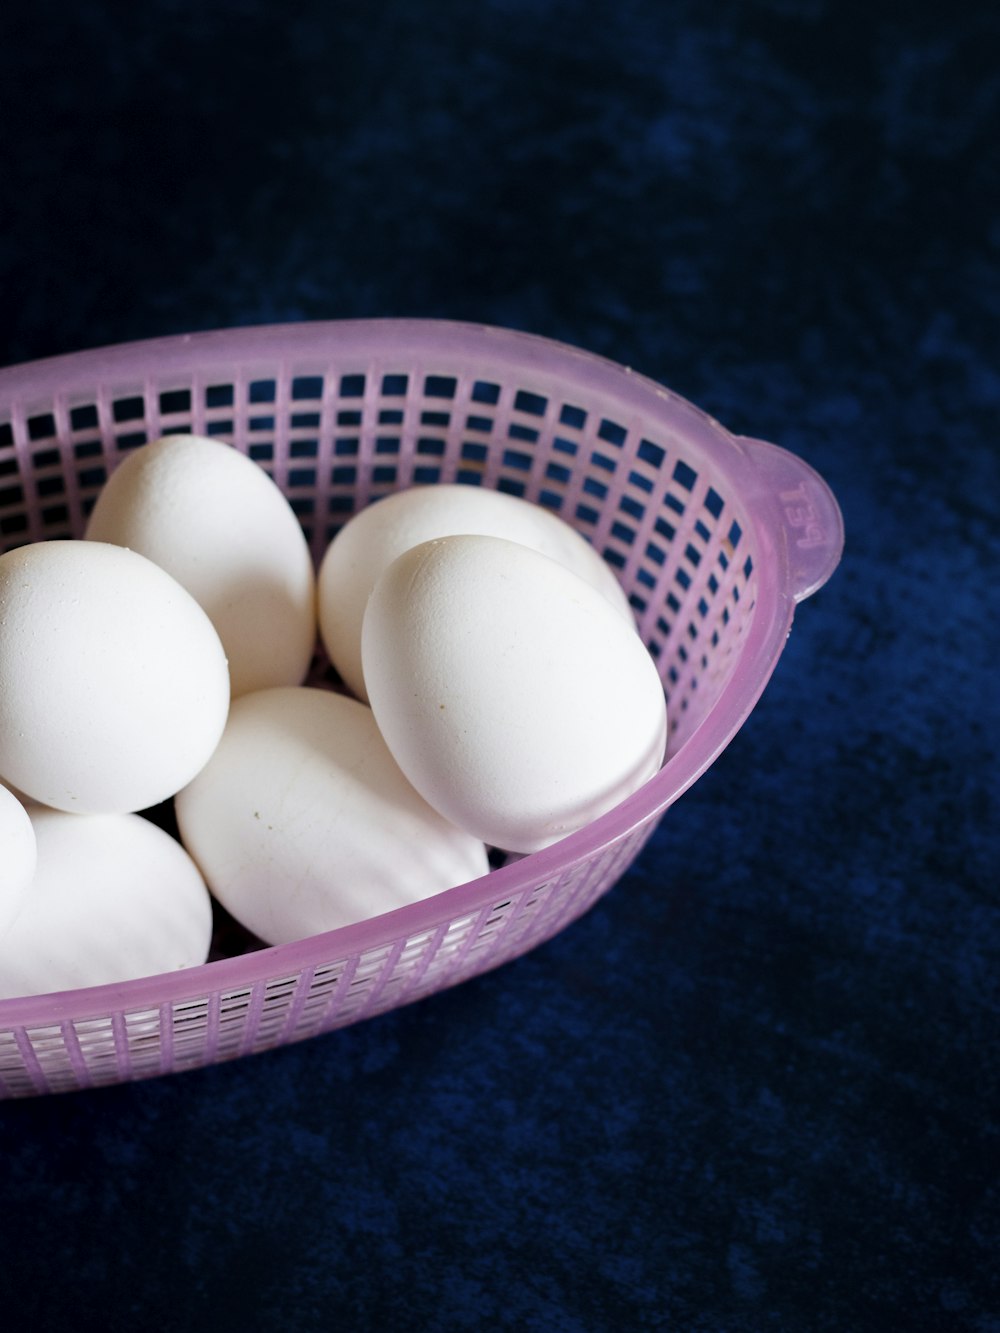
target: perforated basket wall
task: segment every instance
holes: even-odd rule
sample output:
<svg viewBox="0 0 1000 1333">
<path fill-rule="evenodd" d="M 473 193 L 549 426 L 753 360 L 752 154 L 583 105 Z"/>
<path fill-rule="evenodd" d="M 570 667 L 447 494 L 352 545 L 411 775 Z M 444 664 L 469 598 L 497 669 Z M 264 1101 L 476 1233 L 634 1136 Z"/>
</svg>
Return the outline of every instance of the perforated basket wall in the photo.
<svg viewBox="0 0 1000 1333">
<path fill-rule="evenodd" d="M 770 444 L 734 438 L 697 409 L 653 382 L 590 354 L 522 334 L 442 322 L 386 320 L 279 326 L 148 341 L 0 371 L 0 548 L 79 534 L 101 485 L 124 454 L 163 433 L 190 432 L 221 437 L 265 467 L 290 499 L 318 560 L 348 516 L 389 492 L 418 484 L 454 482 L 503 490 L 551 508 L 584 534 L 610 563 L 629 594 L 640 632 L 660 669 L 672 722 L 667 760 L 659 776 L 621 806 L 562 842 L 422 904 L 299 943 L 218 958 L 199 968 L 117 985 L 0 1002 L 0 1095 L 15 1096 L 66 1090 L 190 1068 L 302 1039 L 367 1017 L 492 968 L 549 938 L 581 914 L 622 875 L 663 813 L 727 744 L 757 699 L 782 649 L 795 605 L 833 572 L 843 543 L 840 515 L 827 487 L 804 462 Z"/>
</svg>

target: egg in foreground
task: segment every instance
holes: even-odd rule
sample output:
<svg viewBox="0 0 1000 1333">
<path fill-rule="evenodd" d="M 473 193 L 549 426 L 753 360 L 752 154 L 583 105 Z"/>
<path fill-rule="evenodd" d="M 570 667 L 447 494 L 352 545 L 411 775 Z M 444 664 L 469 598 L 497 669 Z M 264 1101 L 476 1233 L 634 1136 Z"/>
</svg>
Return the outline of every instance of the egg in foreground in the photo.
<svg viewBox="0 0 1000 1333">
<path fill-rule="evenodd" d="M 236 699 L 223 738 L 208 764 L 174 802 L 182 841 L 199 866 L 213 894 L 242 925 L 268 944 L 286 943 L 373 917 L 486 874 L 490 866 L 482 842 L 448 823 L 409 784 L 386 747 L 368 707 L 343 695 L 309 687 L 277 687 Z"/>
<path fill-rule="evenodd" d="M 40 804 L 77 813 L 130 813 L 156 805 L 190 781 L 212 753 L 225 725 L 229 702 L 229 675 L 221 642 L 207 615 L 185 589 L 157 565 L 137 553 L 110 544 L 55 539 L 27 545 L 0 555 L 0 777 Z"/>
<path fill-rule="evenodd" d="M 0 939 L 0 999 L 130 980 L 204 963 L 209 953 L 213 913 L 207 888 L 192 860 L 174 838 L 139 815 L 75 815 L 30 805 L 29 812 L 37 844 L 37 869 L 20 913 Z"/>
<path fill-rule="evenodd" d="M 364 615 L 362 642 L 363 669 L 372 709 L 389 749 L 416 789 L 447 819 L 490 844 L 511 852 L 538 851 L 608 811 L 654 775 L 663 760 L 667 734 L 666 700 L 655 666 L 639 635 L 598 591 L 559 563 L 520 544 L 498 537 L 456 535 L 420 544 L 398 557 L 377 582 Z"/>
</svg>

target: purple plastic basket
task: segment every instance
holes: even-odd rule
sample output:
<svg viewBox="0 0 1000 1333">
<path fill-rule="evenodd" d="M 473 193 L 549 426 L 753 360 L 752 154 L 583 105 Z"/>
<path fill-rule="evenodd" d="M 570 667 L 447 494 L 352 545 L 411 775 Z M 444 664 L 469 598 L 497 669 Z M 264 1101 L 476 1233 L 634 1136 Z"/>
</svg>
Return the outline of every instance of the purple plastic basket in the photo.
<svg viewBox="0 0 1000 1333">
<path fill-rule="evenodd" d="M 784 646 L 796 603 L 822 585 L 838 564 L 844 538 L 839 508 L 824 481 L 799 458 L 770 444 L 733 436 L 705 414 L 659 385 L 605 359 L 538 337 L 493 328 L 436 321 L 368 320 L 261 327 L 150 340 L 0 370 L 0 548 L 80 534 L 104 478 L 131 448 L 170 431 L 217 435 L 261 463 L 290 498 L 318 559 L 350 514 L 388 492 L 423 483 L 458 482 L 502 489 L 552 508 L 588 538 L 619 574 L 664 684 L 673 726 L 661 772 L 620 806 L 552 847 L 501 866 L 483 878 L 366 922 L 286 945 L 254 949 L 188 969 L 120 984 L 0 1001 L 0 1096 L 54 1093 L 190 1069 L 304 1039 L 396 1007 L 500 965 L 546 940 L 587 910 L 623 874 L 665 811 L 727 746 L 760 695 Z"/>
</svg>

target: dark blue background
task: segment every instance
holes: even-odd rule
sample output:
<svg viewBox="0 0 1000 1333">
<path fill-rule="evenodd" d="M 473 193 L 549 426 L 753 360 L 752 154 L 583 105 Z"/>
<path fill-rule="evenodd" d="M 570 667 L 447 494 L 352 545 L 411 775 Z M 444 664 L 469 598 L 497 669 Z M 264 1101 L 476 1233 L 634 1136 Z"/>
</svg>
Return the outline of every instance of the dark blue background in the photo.
<svg viewBox="0 0 1000 1333">
<path fill-rule="evenodd" d="M 848 551 L 832 582 L 804 606 L 767 694 L 730 749 L 674 809 L 639 862 L 600 905 L 551 943 L 506 968 L 392 1015 L 276 1053 L 150 1083 L 0 1106 L 0 1300 L 11 1327 L 80 1329 L 671 1330 L 1000 1330 L 998 1155 L 998 408 L 1000 404 L 1000 24 L 987 5 L 863 5 L 835 0 L 420 1 L 6 5 L 0 15 L 0 362 L 164 333 L 272 321 L 378 315 L 449 316 L 525 328 L 602 352 L 672 386 L 738 431 L 772 439 L 803 455 L 831 482 L 846 515 Z"/>
</svg>

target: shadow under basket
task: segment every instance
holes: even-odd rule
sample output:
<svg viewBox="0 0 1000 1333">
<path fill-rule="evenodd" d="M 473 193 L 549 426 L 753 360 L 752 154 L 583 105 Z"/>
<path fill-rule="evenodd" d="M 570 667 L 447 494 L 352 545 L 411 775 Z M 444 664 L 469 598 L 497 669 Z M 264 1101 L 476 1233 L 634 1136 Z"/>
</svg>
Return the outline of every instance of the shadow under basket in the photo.
<svg viewBox="0 0 1000 1333">
<path fill-rule="evenodd" d="M 382 916 L 288 945 L 263 947 L 223 929 L 205 965 L 128 982 L 0 1001 L 0 1096 L 15 1097 L 59 1092 L 191 1069 L 300 1040 L 367 1018 L 492 969 L 550 938 L 587 910 L 624 873 L 666 810 L 728 745 L 759 697 L 785 644 L 796 603 L 821 586 L 838 564 L 844 539 L 840 511 L 826 484 L 805 462 L 774 445 L 736 436 L 669 390 L 603 358 L 529 334 L 448 322 L 389 319 L 281 325 L 160 338 L 0 370 L 0 551 L 43 539 L 79 537 L 102 483 L 128 451 L 167 433 L 218 436 L 261 464 L 290 499 L 318 560 L 351 514 L 391 492 L 416 485 L 454 482 L 502 490 L 552 509 L 593 543 L 623 583 L 666 692 L 672 732 L 659 774 L 618 807 L 548 849 L 501 864 L 484 877 Z"/>
</svg>

